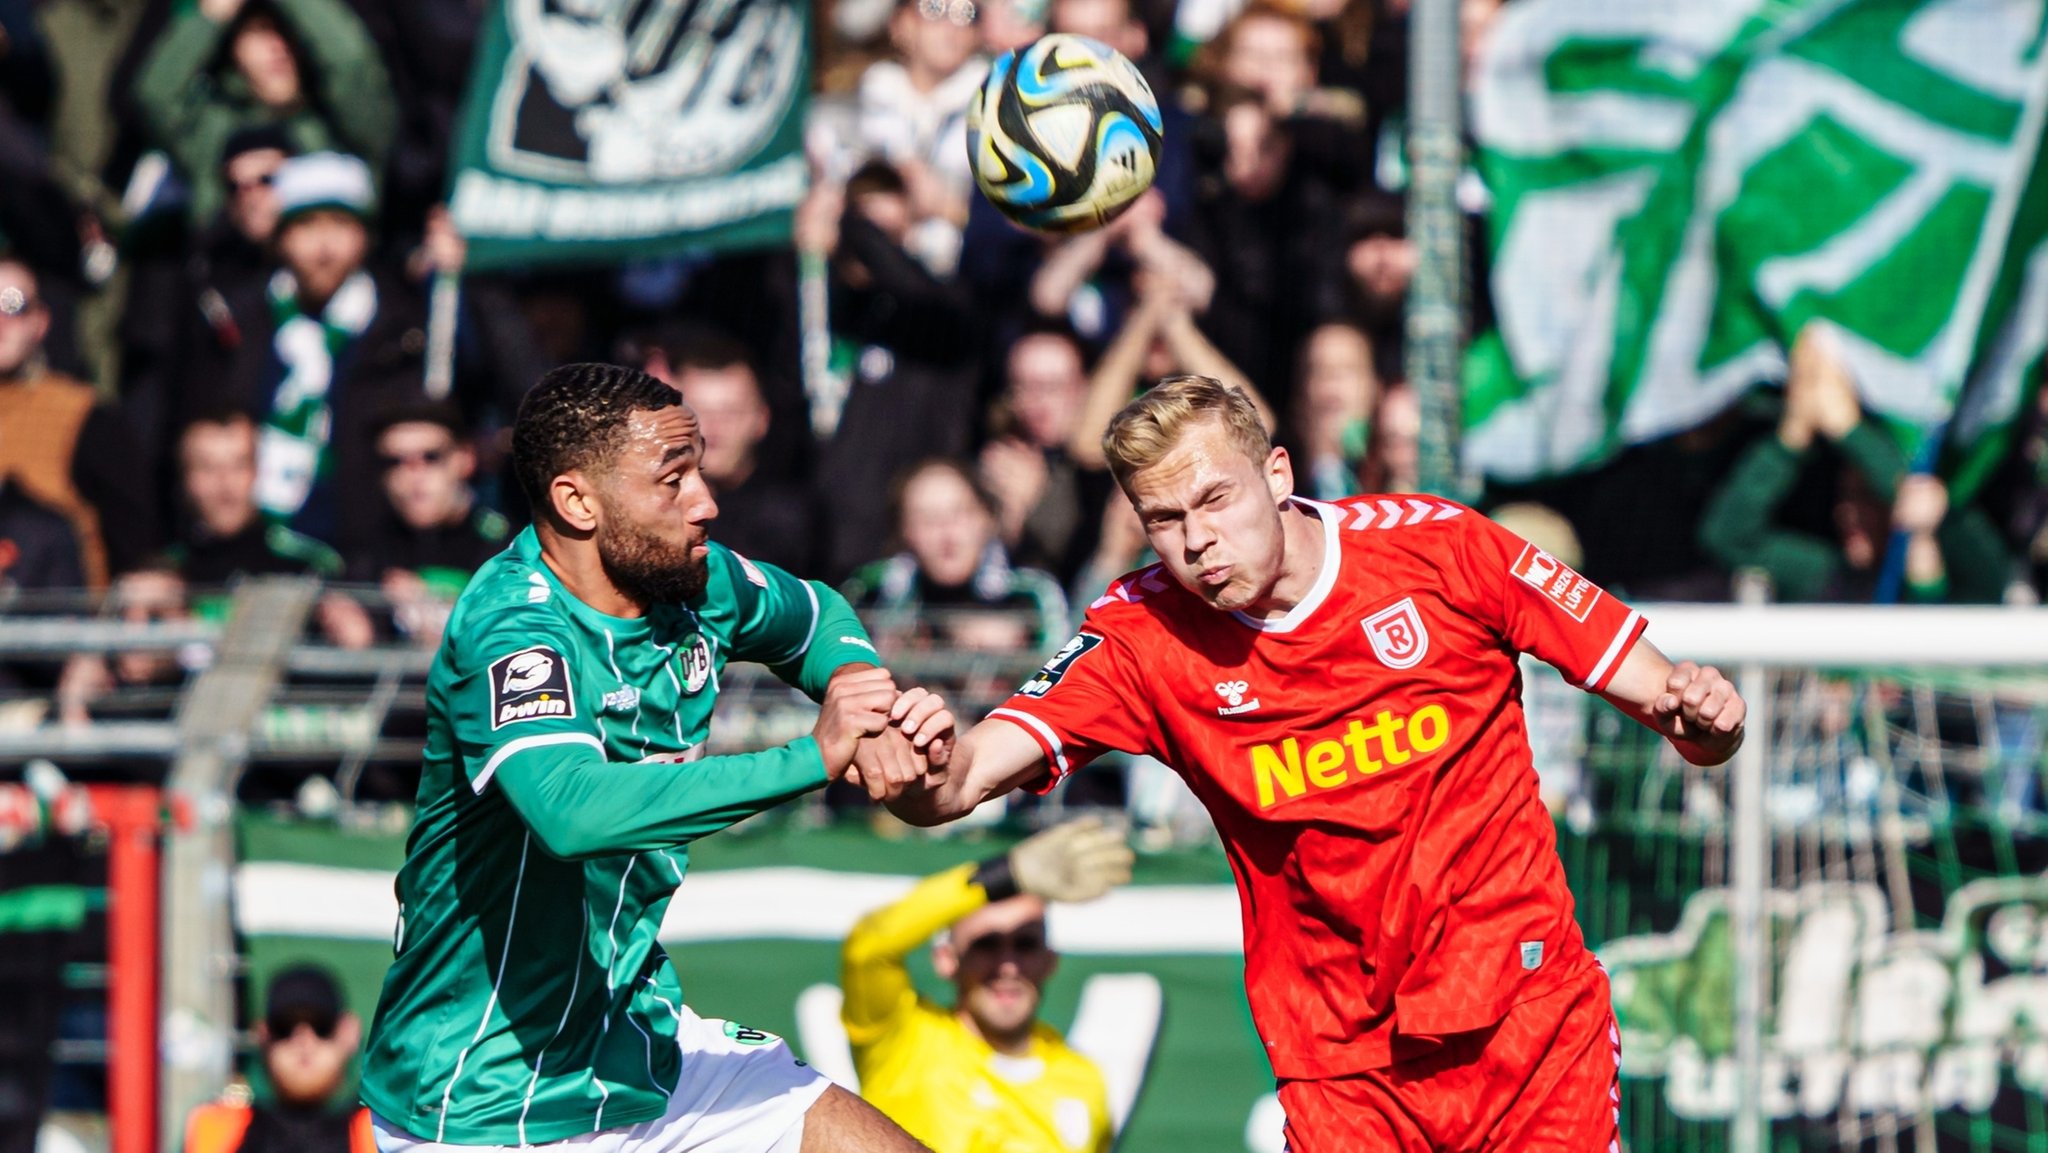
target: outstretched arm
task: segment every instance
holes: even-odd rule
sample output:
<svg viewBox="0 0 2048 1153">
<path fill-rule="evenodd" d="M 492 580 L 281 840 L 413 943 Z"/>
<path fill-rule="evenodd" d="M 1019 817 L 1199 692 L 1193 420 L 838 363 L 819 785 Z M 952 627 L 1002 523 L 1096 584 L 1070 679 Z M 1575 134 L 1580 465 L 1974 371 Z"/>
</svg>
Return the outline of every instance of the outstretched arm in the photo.
<svg viewBox="0 0 2048 1153">
<path fill-rule="evenodd" d="M 1045 751 L 1016 724 L 992 717 L 961 736 L 956 735 L 954 719 L 941 698 L 915 687 L 899 696 L 890 718 L 931 766 L 926 775 L 887 802 L 893 814 L 913 825 L 932 827 L 965 815 L 985 800 L 1000 796 L 1046 773 Z"/>
<path fill-rule="evenodd" d="M 1617 670 L 1602 695 L 1614 705 L 1665 737 L 1687 761 L 1699 765 L 1718 765 L 1732 758 L 1744 740 L 1746 705 L 1732 683 L 1710 666 L 1704 668 L 1690 661 L 1674 664 L 1645 638 L 1638 638 Z"/>
</svg>

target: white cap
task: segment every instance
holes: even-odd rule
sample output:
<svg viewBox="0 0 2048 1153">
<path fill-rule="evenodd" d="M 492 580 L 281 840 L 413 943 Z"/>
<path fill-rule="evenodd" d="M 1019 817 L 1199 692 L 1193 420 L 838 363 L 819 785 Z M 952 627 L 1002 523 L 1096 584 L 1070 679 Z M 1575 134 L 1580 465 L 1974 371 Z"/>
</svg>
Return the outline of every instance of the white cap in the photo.
<svg viewBox="0 0 2048 1153">
<path fill-rule="evenodd" d="M 375 195 L 369 167 L 358 157 L 336 152 L 318 152 L 287 159 L 277 171 L 273 183 L 273 190 L 278 200 L 281 224 L 302 213 L 319 209 L 339 209 L 366 221 L 374 215 Z"/>
</svg>

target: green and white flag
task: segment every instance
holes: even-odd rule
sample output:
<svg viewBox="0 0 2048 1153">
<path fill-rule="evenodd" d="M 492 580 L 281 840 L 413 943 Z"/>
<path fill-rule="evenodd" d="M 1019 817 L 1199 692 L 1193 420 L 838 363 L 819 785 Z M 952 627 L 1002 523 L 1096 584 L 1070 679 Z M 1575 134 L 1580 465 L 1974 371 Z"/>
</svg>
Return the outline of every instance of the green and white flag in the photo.
<svg viewBox="0 0 2048 1153">
<path fill-rule="evenodd" d="M 1491 236 L 1497 328 L 1476 341 L 1467 363 L 1464 446 L 1469 465 L 1499 479 L 1529 479 L 1594 465 L 1627 446 L 1686 430 L 1718 415 L 1754 384 L 1782 377 L 1789 343 L 1811 321 L 1832 325 L 1868 408 L 1885 418 L 1910 451 L 1945 426 L 1944 470 L 1971 488 L 2002 451 L 2048 346 L 2048 179 L 2041 166 L 2048 77 L 2043 0 L 1522 0 L 1503 9 L 1475 82 L 1473 113 L 1482 170 L 1494 195 Z"/>
<path fill-rule="evenodd" d="M 474 268 L 566 261 L 616 261 L 693 249 L 741 247 L 784 242 L 808 178 L 801 138 L 809 84 L 810 5 L 796 0 L 495 0 L 487 12 L 453 159 L 452 212 Z"/>
</svg>

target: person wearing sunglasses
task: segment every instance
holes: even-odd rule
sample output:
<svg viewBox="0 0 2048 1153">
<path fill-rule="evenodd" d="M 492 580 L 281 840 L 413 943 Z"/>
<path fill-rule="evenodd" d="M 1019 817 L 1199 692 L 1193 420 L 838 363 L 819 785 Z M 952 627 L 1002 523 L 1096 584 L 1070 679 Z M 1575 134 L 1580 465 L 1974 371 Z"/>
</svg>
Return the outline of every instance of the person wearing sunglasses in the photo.
<svg viewBox="0 0 2048 1153">
<path fill-rule="evenodd" d="M 327 969 L 304 963 L 278 972 L 266 991 L 264 1018 L 256 1029 L 265 1074 L 272 1091 L 271 1099 L 257 1103 L 245 1083 L 233 1085 L 220 1101 L 199 1107 L 188 1118 L 184 1152 L 198 1153 L 373 1153 L 376 1147 L 367 1109 L 348 1102 L 336 1103 L 361 1038 L 360 1018 L 346 1010 L 339 988 Z"/>
<path fill-rule="evenodd" d="M 389 623 L 397 634 L 428 647 L 438 644 L 449 610 L 472 574 L 509 542 L 513 527 L 503 515 L 479 503 L 471 483 L 477 463 L 464 420 L 453 406 L 429 401 L 388 408 L 374 425 L 375 461 L 387 514 L 375 535 L 349 553 L 349 580 L 379 585 L 390 603 Z"/>
<path fill-rule="evenodd" d="M 1090 817 L 1042 830 L 991 861 L 965 864 L 925 879 L 900 901 L 865 915 L 845 941 L 842 952 L 842 1015 L 864 1097 L 937 1153 L 1106 1153 L 1113 1140 L 1105 1080 L 1099 1069 L 1038 1016 L 1045 985 L 1058 966 L 1045 923 L 1047 902 L 1095 900 L 1131 878 L 1133 855 L 1121 833 Z M 953 1006 L 940 1006 L 918 995 L 905 959 L 930 940 L 934 970 L 956 990 Z"/>
</svg>

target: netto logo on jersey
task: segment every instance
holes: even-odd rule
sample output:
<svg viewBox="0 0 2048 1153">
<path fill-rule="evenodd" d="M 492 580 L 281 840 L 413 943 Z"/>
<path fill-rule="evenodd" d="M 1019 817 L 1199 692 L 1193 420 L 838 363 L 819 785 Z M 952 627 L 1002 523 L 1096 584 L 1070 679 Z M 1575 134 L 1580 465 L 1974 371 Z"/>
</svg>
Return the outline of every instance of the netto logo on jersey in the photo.
<svg viewBox="0 0 2048 1153">
<path fill-rule="evenodd" d="M 1304 796 L 1343 788 L 1442 748 L 1450 737 L 1449 716 L 1443 706 L 1431 704 L 1406 715 L 1379 709 L 1370 725 L 1354 716 L 1340 735 L 1304 743 L 1292 736 L 1277 744 L 1263 744 L 1251 748 L 1251 760 L 1260 811 Z"/>
<path fill-rule="evenodd" d="M 551 647 L 543 645 L 521 650 L 498 660 L 490 666 L 492 729 L 497 729 L 509 723 L 554 718 L 570 718 L 576 715 L 567 666 L 561 655 Z"/>
</svg>

